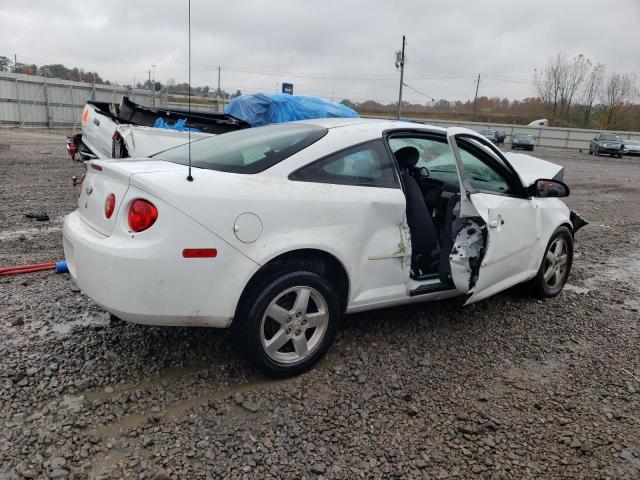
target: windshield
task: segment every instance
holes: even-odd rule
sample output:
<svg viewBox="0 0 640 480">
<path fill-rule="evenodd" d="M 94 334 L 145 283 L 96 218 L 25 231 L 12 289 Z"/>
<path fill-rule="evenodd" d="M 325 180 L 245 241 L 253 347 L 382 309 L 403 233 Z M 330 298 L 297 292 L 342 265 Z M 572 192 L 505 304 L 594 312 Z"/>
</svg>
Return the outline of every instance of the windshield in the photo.
<svg viewBox="0 0 640 480">
<path fill-rule="evenodd" d="M 236 173 L 254 174 L 265 170 L 309 146 L 324 136 L 328 130 L 319 126 L 307 124 L 279 124 L 240 130 L 197 141 L 191 143 L 191 162 L 193 167 Z M 184 165 L 188 164 L 188 143 L 153 155 L 154 158 Z"/>
<path fill-rule="evenodd" d="M 612 134 L 602 134 L 600 138 L 601 140 L 608 141 L 612 141 L 621 142 L 621 140 L 619 136 Z"/>
<path fill-rule="evenodd" d="M 624 143 L 627 145 L 639 145 L 640 147 L 640 141 L 630 140 L 626 140 Z"/>
</svg>

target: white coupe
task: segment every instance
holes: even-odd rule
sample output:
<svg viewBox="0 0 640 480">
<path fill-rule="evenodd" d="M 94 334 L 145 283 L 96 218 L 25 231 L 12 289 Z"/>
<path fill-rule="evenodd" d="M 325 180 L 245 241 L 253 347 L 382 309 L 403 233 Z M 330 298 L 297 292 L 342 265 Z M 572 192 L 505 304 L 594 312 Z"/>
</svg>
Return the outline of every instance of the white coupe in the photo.
<svg viewBox="0 0 640 480">
<path fill-rule="evenodd" d="M 572 265 L 574 234 L 585 222 L 556 197 L 569 195 L 560 166 L 524 154 L 504 154 L 482 136 L 467 129 L 434 127 L 415 123 L 358 119 L 321 119 L 242 130 L 190 143 L 193 181 L 187 179 L 189 145 L 178 146 L 145 159 L 91 160 L 81 187 L 77 210 L 67 216 L 64 223 L 64 251 L 71 275 L 83 292 L 116 316 L 127 321 L 152 325 L 233 327 L 235 339 L 250 359 L 271 375 L 293 375 L 310 367 L 328 350 L 343 314 L 464 295 L 469 304 L 521 283 L 529 282 L 536 293 L 547 298 L 561 292 Z"/>
</svg>

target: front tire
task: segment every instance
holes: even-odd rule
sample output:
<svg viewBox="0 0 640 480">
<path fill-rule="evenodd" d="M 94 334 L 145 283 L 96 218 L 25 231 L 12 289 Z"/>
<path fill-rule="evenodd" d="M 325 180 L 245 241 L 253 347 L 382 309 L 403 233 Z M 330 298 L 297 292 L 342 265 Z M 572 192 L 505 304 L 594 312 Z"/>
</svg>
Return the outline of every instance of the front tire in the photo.
<svg viewBox="0 0 640 480">
<path fill-rule="evenodd" d="M 569 275 L 571 269 L 573 257 L 573 236 L 570 230 L 565 226 L 561 226 L 554 233 L 548 243 L 539 269 L 537 275 L 531 281 L 531 286 L 535 295 L 540 298 L 548 298 L 556 296 L 563 288 Z"/>
<path fill-rule="evenodd" d="M 257 285 L 240 302 L 237 318 L 233 322 L 233 333 L 236 344 L 255 365 L 269 375 L 277 377 L 286 377 L 296 375 L 309 369 L 325 354 L 333 342 L 337 331 L 341 313 L 339 295 L 331 284 L 322 276 L 314 272 L 289 269 L 275 272 Z"/>
</svg>

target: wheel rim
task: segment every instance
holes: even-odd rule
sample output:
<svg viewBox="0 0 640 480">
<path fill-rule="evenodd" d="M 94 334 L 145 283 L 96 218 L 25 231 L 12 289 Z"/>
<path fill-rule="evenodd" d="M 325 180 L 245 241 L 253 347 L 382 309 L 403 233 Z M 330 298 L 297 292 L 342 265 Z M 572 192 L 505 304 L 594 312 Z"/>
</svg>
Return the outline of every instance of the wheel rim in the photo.
<svg viewBox="0 0 640 480">
<path fill-rule="evenodd" d="M 565 279 L 567 271 L 568 253 L 567 243 L 564 238 L 559 237 L 554 240 L 549 247 L 545 256 L 544 277 L 545 284 L 548 288 L 553 289 L 557 288 L 562 285 Z"/>
<path fill-rule="evenodd" d="M 288 364 L 293 364 L 301 362 L 315 352 L 321 344 L 327 330 L 329 322 L 329 310 L 327 302 L 317 290 L 307 286 L 297 286 L 288 289 L 278 294 L 265 311 L 261 322 L 260 333 L 262 347 L 269 358 L 279 363 Z"/>
</svg>

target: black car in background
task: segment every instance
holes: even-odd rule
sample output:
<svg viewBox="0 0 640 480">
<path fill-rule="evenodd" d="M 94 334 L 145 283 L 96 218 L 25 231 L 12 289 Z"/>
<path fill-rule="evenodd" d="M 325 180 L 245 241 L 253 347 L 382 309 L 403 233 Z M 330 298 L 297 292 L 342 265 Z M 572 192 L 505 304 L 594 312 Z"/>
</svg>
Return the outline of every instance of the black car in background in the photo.
<svg viewBox="0 0 640 480">
<path fill-rule="evenodd" d="M 504 144 L 504 142 L 507 134 L 503 131 L 499 131 L 490 129 L 484 129 L 480 131 L 480 134 L 484 136 L 493 143 L 497 145 Z"/>
<path fill-rule="evenodd" d="M 497 145 L 498 141 L 497 131 L 489 129 L 484 129 L 480 131 L 480 134 L 484 136 L 493 143 Z"/>
<path fill-rule="evenodd" d="M 608 133 L 601 133 L 590 142 L 589 150 L 589 154 L 593 154 L 598 155 L 603 154 L 607 154 L 621 158 L 624 152 L 623 141 L 619 135 Z"/>
<path fill-rule="evenodd" d="M 535 139 L 532 134 L 521 133 L 517 133 L 512 136 L 511 145 L 511 149 L 519 149 L 519 148 L 532 151 L 534 150 Z"/>
<path fill-rule="evenodd" d="M 504 144 L 506 138 L 506 134 L 504 131 L 500 131 L 486 128 L 480 131 L 479 133 L 484 136 L 493 143 L 497 145 Z"/>
</svg>

